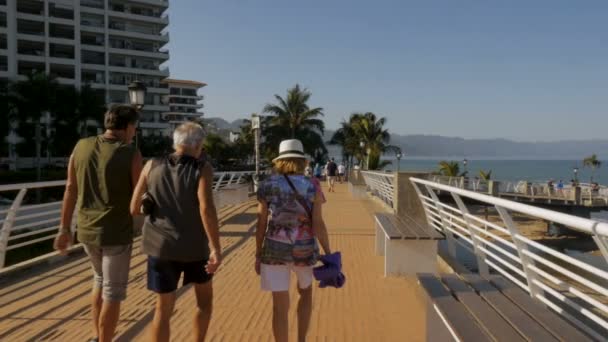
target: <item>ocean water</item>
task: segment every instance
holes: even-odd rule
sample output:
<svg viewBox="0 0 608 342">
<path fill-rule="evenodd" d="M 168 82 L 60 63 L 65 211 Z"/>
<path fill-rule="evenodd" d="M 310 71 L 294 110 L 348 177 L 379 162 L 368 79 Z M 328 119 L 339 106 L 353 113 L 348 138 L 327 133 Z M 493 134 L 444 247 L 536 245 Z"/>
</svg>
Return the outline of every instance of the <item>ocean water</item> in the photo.
<svg viewBox="0 0 608 342">
<path fill-rule="evenodd" d="M 479 175 L 479 170 L 492 171 L 492 179 L 507 181 L 517 181 L 521 180 L 545 182 L 551 179 L 557 181 L 562 180 L 567 183 L 574 178 L 573 168 L 578 167 L 578 178 L 580 182 L 589 182 L 591 174 L 591 169 L 582 167 L 582 160 L 533 160 L 468 158 L 467 168 L 470 178 Z M 460 162 L 460 170 L 464 172 L 464 166 L 461 159 L 449 158 L 425 158 L 407 157 L 401 160 L 400 167 L 400 171 L 437 171 L 440 160 L 451 160 Z M 594 180 L 602 184 L 608 184 L 608 163 L 604 163 L 601 167 L 595 171 Z M 396 171 L 396 160 L 393 160 L 393 164 L 386 169 Z"/>
</svg>

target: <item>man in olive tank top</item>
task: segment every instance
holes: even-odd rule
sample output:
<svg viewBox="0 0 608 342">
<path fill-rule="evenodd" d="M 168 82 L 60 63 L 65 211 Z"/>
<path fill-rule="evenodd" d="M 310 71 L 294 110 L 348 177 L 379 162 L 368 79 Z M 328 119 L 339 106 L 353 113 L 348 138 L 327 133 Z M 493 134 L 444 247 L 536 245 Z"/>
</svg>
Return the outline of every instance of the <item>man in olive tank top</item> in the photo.
<svg viewBox="0 0 608 342">
<path fill-rule="evenodd" d="M 81 139 L 76 145 L 70 158 L 66 188 L 63 201 L 60 230 L 55 240 L 55 248 L 64 254 L 72 241 L 70 230 L 73 213 L 77 209 L 77 236 L 89 257 L 94 275 L 94 282 L 92 294 L 92 318 L 94 337 L 88 341 L 111 341 L 118 321 L 121 301 L 125 299 L 130 264 L 133 235 L 133 221 L 129 208 L 132 193 L 142 168 L 142 155 L 131 143 L 136 132 L 138 113 L 133 107 L 124 105 L 113 106 L 105 115 L 104 120 L 105 131 L 103 135 Z"/>
</svg>

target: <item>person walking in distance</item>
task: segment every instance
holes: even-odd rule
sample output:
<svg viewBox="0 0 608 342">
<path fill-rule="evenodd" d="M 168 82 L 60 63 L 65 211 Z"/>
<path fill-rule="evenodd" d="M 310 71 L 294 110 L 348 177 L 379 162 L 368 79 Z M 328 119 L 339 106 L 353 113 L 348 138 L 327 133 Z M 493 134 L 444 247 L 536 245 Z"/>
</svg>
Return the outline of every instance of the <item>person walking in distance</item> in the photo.
<svg viewBox="0 0 608 342">
<path fill-rule="evenodd" d="M 195 293 L 197 309 L 194 316 L 193 336 L 195 341 L 204 341 L 211 318 L 213 294 L 212 277 L 221 263 L 221 250 L 217 215 L 213 197 L 213 170 L 210 163 L 201 154 L 204 137 L 204 132 L 201 126 L 195 123 L 189 122 L 176 127 L 173 138 L 175 152 L 166 156 L 149 161 L 145 166 L 132 198 L 131 211 L 134 215 L 139 214 L 142 206 L 146 215 L 143 231 L 142 252 L 148 255 L 147 288 L 157 294 L 156 309 L 148 341 L 170 341 L 170 321 L 175 305 L 178 283 L 183 272 L 183 286 L 192 283 Z"/>
<path fill-rule="evenodd" d="M 279 157 L 273 160 L 275 173 L 262 183 L 258 191 L 258 218 L 256 236 L 256 248 L 255 271 L 261 278 L 262 290 L 272 292 L 273 310 L 272 325 L 275 342 L 288 342 L 288 329 L 289 293 L 291 273 L 295 273 L 297 279 L 299 298 L 297 311 L 298 329 L 298 341 L 305 342 L 312 313 L 312 297 L 313 265 L 317 262 L 318 254 L 317 239 L 325 254 L 331 254 L 329 240 L 322 216 L 322 199 L 320 193 L 309 179 L 303 175 L 306 161 L 301 142 L 295 139 L 281 142 L 279 150 Z"/>
<path fill-rule="evenodd" d="M 327 178 L 328 185 L 329 187 L 328 192 L 335 192 L 335 187 L 334 189 L 335 183 L 335 179 L 337 175 L 337 166 L 334 160 L 334 158 L 331 158 L 329 162 L 328 162 L 326 166 Z"/>
<path fill-rule="evenodd" d="M 65 254 L 72 241 L 70 230 L 73 213 L 77 209 L 77 236 L 89 258 L 94 274 L 92 297 L 92 321 L 94 337 L 88 341 L 112 342 L 120 311 L 120 303 L 125 299 L 130 265 L 133 236 L 133 219 L 129 211 L 129 204 L 132 193 L 142 168 L 142 156 L 135 146 L 131 144 L 136 132 L 138 114 L 134 107 L 123 105 L 113 107 L 105 113 L 104 122 L 105 132 L 101 135 L 82 139 L 77 143 L 69 160 L 67 182 L 62 207 L 60 230 L 54 241 L 54 248 Z"/>
<path fill-rule="evenodd" d="M 341 162 L 338 166 L 338 173 L 339 183 L 342 184 L 345 180 L 345 175 L 346 169 L 344 163 L 345 162 Z"/>
</svg>

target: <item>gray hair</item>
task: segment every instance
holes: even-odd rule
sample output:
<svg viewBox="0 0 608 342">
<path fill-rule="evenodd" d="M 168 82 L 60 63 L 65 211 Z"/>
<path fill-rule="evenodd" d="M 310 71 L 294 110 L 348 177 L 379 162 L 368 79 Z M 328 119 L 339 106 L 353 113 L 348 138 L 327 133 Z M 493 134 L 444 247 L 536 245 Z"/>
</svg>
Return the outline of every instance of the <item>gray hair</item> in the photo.
<svg viewBox="0 0 608 342">
<path fill-rule="evenodd" d="M 204 137 L 204 132 L 203 128 L 199 124 L 192 122 L 188 122 L 180 125 L 176 128 L 173 134 L 173 145 L 175 149 L 180 146 L 185 147 L 197 148 L 202 144 Z"/>
</svg>

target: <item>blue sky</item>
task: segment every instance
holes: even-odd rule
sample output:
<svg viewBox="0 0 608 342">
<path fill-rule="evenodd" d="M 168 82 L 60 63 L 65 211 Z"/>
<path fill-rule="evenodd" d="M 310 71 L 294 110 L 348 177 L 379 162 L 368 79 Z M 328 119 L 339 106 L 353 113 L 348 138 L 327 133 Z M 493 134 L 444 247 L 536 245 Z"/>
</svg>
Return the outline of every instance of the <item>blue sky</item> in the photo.
<svg viewBox="0 0 608 342">
<path fill-rule="evenodd" d="M 171 57 L 169 64 L 173 77 L 203 81 L 209 84 L 203 91 L 206 115 L 233 120 L 260 111 L 276 94 L 283 95 L 288 87 L 299 83 L 313 92 L 311 105 L 324 107 L 326 127 L 334 128 L 353 111 L 372 111 L 388 119 L 390 132 L 402 134 L 436 134 L 469 138 L 506 138 L 526 141 L 607 138 L 608 124 L 608 1 L 531 0 L 527 1 L 457 1 L 311 0 L 307 1 L 277 0 L 172 0 L 170 9 Z"/>
</svg>

